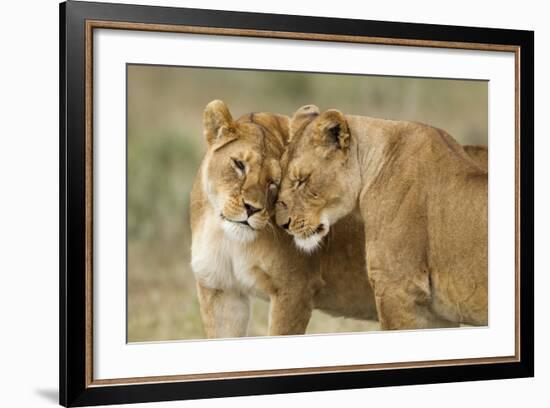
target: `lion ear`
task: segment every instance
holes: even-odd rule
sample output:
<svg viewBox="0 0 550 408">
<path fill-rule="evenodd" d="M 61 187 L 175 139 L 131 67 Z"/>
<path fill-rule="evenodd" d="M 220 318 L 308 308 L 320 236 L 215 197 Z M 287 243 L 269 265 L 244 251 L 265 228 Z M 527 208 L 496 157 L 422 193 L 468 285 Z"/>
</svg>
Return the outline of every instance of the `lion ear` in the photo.
<svg viewBox="0 0 550 408">
<path fill-rule="evenodd" d="M 203 114 L 203 128 L 205 137 L 209 146 L 223 142 L 224 145 L 223 139 L 228 141 L 234 139 L 234 123 L 231 115 L 227 107 L 223 101 L 219 100 L 214 100 L 207 105 Z"/>
<path fill-rule="evenodd" d="M 290 127 L 290 140 L 292 140 L 295 134 L 301 130 L 310 122 L 318 116 L 320 112 L 318 107 L 314 105 L 305 105 L 298 109 L 294 114 L 291 120 Z"/>
<path fill-rule="evenodd" d="M 349 147 L 350 135 L 348 126 L 345 117 L 342 112 L 332 109 L 323 113 L 320 117 L 318 126 L 319 132 L 324 141 L 329 144 L 335 145 L 338 149 L 345 150 Z"/>
</svg>

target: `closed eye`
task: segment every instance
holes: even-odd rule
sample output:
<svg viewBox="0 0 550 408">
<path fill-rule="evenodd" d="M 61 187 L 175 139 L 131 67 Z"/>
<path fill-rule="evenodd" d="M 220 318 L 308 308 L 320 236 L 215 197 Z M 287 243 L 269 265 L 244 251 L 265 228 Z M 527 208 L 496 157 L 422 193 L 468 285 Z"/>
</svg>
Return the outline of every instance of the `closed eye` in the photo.
<svg viewBox="0 0 550 408">
<path fill-rule="evenodd" d="M 296 187 L 300 187 L 306 184 L 309 179 L 309 176 L 301 178 L 296 181 Z"/>
<path fill-rule="evenodd" d="M 245 170 L 245 166 L 243 162 L 237 159 L 232 159 L 233 165 L 242 173 L 240 174 L 244 174 Z"/>
</svg>

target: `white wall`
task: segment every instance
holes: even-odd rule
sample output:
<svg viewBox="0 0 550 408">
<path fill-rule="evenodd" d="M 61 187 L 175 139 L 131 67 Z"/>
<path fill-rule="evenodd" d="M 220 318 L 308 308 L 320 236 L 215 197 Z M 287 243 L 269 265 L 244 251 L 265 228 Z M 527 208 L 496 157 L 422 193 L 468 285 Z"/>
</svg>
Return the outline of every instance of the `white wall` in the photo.
<svg viewBox="0 0 550 408">
<path fill-rule="evenodd" d="M 55 0 L 27 0 L 1 3 L 0 113 L 0 313 L 2 324 L 0 328 L 0 405 L 33 407 L 54 406 L 57 400 L 58 284 L 58 140 L 58 8 Z M 543 313 L 550 310 L 550 297 L 545 292 L 550 285 L 547 259 L 543 259 L 546 246 L 544 229 L 550 227 L 546 209 L 550 203 L 546 177 L 550 169 L 545 152 L 549 147 L 550 131 L 546 117 L 550 67 L 549 52 L 550 34 L 544 2 L 527 0 L 521 2 L 499 1 L 488 2 L 464 0 L 459 2 L 423 1 L 364 2 L 341 0 L 335 2 L 283 0 L 264 2 L 235 0 L 155 1 L 143 3 L 221 9 L 446 24 L 531 29 L 536 31 L 536 71 L 543 74 L 536 77 L 536 159 L 537 183 L 536 284 L 536 379 L 495 381 L 287 395 L 151 404 L 146 407 L 209 407 L 223 404 L 228 407 L 308 406 L 315 404 L 333 406 L 344 403 L 378 406 L 404 405 L 430 407 L 496 406 L 543 406 L 547 400 L 550 371 L 548 344 L 550 340 L 550 329 Z"/>
</svg>

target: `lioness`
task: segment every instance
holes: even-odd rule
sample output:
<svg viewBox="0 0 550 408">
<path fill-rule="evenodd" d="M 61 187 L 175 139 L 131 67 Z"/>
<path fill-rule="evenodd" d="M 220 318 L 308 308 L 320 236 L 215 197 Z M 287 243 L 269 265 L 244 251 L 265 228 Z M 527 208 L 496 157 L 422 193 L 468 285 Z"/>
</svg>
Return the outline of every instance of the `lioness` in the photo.
<svg viewBox="0 0 550 408">
<path fill-rule="evenodd" d="M 279 161 L 288 142 L 290 118 L 272 113 L 247 114 L 235 121 L 222 101 L 212 101 L 205 109 L 203 119 L 207 150 L 195 180 L 191 195 L 192 267 L 196 280 L 202 320 L 208 338 L 246 336 L 250 310 L 249 297 L 255 295 L 270 300 L 269 335 L 300 334 L 305 332 L 313 308 L 318 308 L 331 314 L 368 320 L 377 320 L 374 298 L 365 270 L 363 225 L 345 216 L 332 230 L 322 250 L 312 256 L 307 256 L 296 249 L 290 236 L 271 224 L 281 173 Z"/>
<path fill-rule="evenodd" d="M 306 251 L 312 251 L 338 220 L 351 214 L 364 222 L 368 273 L 375 295 L 380 324 L 383 329 L 403 329 L 451 326 L 459 324 L 486 325 L 488 317 L 487 308 L 487 158 L 483 148 L 473 150 L 481 164 L 476 163 L 455 140 L 444 131 L 423 124 L 345 115 L 336 110 L 329 110 L 321 114 L 315 105 L 307 105 L 297 110 L 291 122 L 292 138 L 282 161 L 284 172 L 276 213 L 277 223 L 293 235 L 296 245 Z"/>
</svg>

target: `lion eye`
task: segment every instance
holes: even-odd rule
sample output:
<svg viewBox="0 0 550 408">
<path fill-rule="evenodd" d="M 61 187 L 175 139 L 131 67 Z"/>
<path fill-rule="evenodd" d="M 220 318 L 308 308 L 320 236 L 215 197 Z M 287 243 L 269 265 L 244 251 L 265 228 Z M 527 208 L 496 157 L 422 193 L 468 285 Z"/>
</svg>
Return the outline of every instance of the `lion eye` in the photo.
<svg viewBox="0 0 550 408">
<path fill-rule="evenodd" d="M 305 178 L 301 178 L 296 181 L 296 186 L 299 187 L 303 186 L 307 181 L 308 181 L 309 177 L 303 177 Z"/>
<path fill-rule="evenodd" d="M 237 169 L 244 173 L 245 169 L 245 166 L 243 162 L 239 160 L 235 159 L 232 159 L 233 163 Z"/>
</svg>

